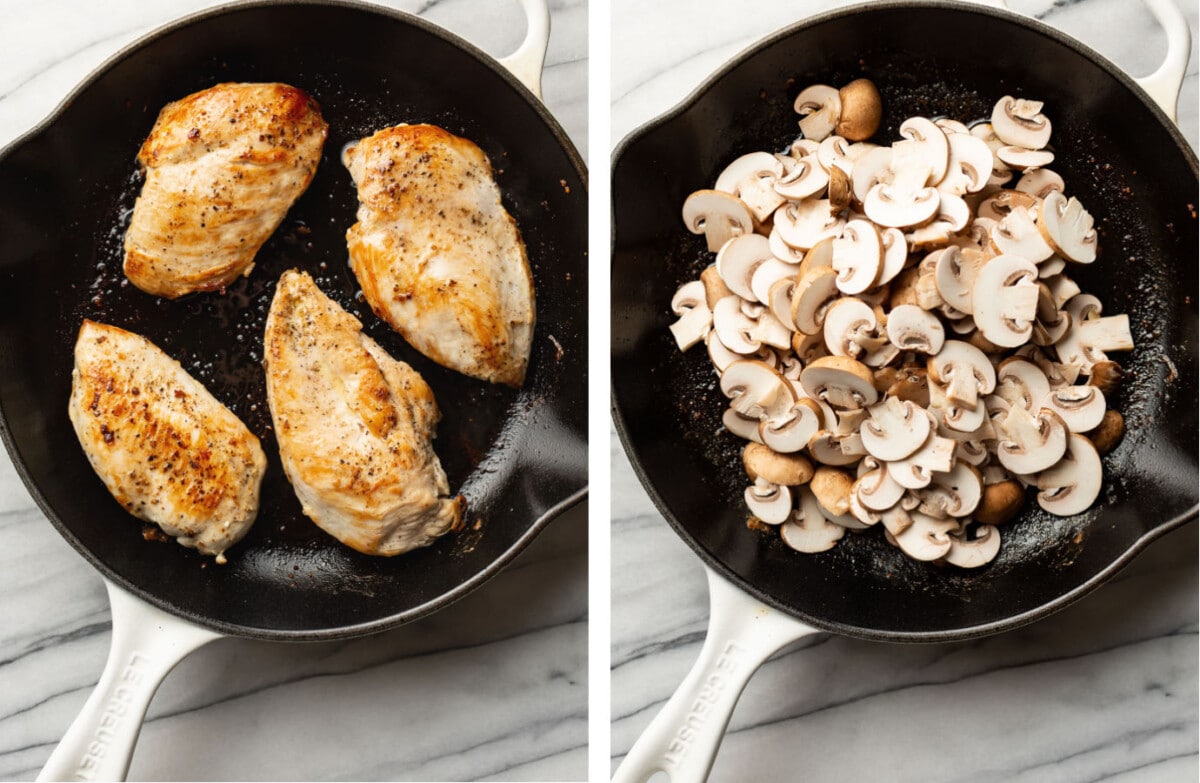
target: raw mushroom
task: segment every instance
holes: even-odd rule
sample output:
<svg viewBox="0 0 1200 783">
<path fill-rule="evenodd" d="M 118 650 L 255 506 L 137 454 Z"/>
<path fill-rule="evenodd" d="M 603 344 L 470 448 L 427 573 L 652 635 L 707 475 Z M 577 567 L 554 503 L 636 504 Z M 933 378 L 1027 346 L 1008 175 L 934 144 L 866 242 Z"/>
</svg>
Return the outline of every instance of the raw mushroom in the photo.
<svg viewBox="0 0 1200 783">
<path fill-rule="evenodd" d="M 813 467 L 810 461 L 803 456 L 794 454 L 779 454 L 766 445 L 751 442 L 747 444 L 742 453 L 743 466 L 750 479 L 756 481 L 761 478 L 773 484 L 785 486 L 798 486 L 811 480 L 813 473 Z"/>
<path fill-rule="evenodd" d="M 771 251 L 768 240 L 759 234 L 747 233 L 732 238 L 721 247 L 717 253 L 715 267 L 721 279 L 731 292 L 736 294 L 744 299 L 753 301 L 755 297 L 750 284 L 755 270 L 766 261 L 775 257 Z"/>
<path fill-rule="evenodd" d="M 1097 234 L 1093 225 L 1093 218 L 1076 198 L 1067 199 L 1062 192 L 1055 191 L 1044 197 L 1039 211 L 1038 228 L 1046 242 L 1060 255 L 1073 262 L 1087 264 L 1095 260 L 1097 253 Z"/>
<path fill-rule="evenodd" d="M 941 251 L 937 257 L 934 279 L 938 292 L 944 301 L 961 313 L 970 314 L 974 313 L 973 293 L 974 285 L 980 271 L 989 259 L 982 251 L 966 250 L 956 246 L 950 246 Z"/>
<path fill-rule="evenodd" d="M 869 191 L 876 185 L 883 182 L 885 178 L 891 176 L 891 166 L 894 156 L 891 147 L 876 147 L 855 161 L 851 174 L 851 187 L 853 198 L 861 204 L 865 200 Z"/>
<path fill-rule="evenodd" d="M 999 221 L 991 233 L 991 241 L 998 253 L 1016 255 L 1035 263 L 1044 261 L 1054 254 L 1055 250 L 1047 243 L 1029 210 L 1018 208 L 1012 210 L 1009 214 Z"/>
<path fill-rule="evenodd" d="M 830 267 L 816 267 L 801 275 L 794 290 L 791 305 L 792 322 L 799 332 L 810 335 L 820 333 L 830 304 L 838 298 L 839 292 L 836 286 L 837 272 Z"/>
<path fill-rule="evenodd" d="M 914 351 L 932 355 L 937 354 L 943 347 L 945 340 L 945 329 L 936 316 L 912 304 L 902 304 L 892 309 L 888 316 L 886 330 L 888 337 L 892 344 L 902 351 Z"/>
<path fill-rule="evenodd" d="M 1013 347 L 1021 345 L 1029 339 L 1037 313 L 1038 296 L 1037 269 L 1031 262 L 1017 255 L 1003 254 L 989 259 L 980 269 L 975 279 L 972 296 L 974 322 L 985 338 L 996 346 Z"/>
<path fill-rule="evenodd" d="M 1010 145 L 1002 147 L 995 152 L 996 157 L 1007 165 L 1023 172 L 1034 170 L 1052 163 L 1054 159 L 1054 154 L 1046 150 L 1032 150 Z"/>
<path fill-rule="evenodd" d="M 820 506 L 831 515 L 840 516 L 850 513 L 850 494 L 855 480 L 845 471 L 825 466 L 821 466 L 815 470 L 809 485 Z"/>
<path fill-rule="evenodd" d="M 1061 364 L 1076 365 L 1083 374 L 1088 375 L 1097 363 L 1108 361 L 1105 351 L 1130 350 L 1134 347 L 1127 315 L 1100 317 L 1101 303 L 1095 296 L 1081 294 L 1072 298 L 1064 307 L 1071 320 L 1071 327 L 1055 346 Z"/>
<path fill-rule="evenodd" d="M 1042 406 L 1042 402 L 1050 393 L 1049 382 L 1042 370 L 1035 364 L 1019 357 L 1011 357 L 1002 361 L 996 369 L 997 377 L 996 394 L 1012 405 L 1019 405 L 1032 413 Z"/>
<path fill-rule="evenodd" d="M 741 308 L 742 300 L 737 295 L 731 295 L 718 301 L 712 312 L 713 322 L 713 330 L 724 347 L 737 354 L 751 354 L 761 348 L 761 342 L 751 338 L 750 333 L 756 326 L 756 321 L 745 314 Z"/>
<path fill-rule="evenodd" d="M 1013 145 L 1032 150 L 1039 150 L 1046 146 L 1049 141 L 1052 129 L 1050 121 L 1041 113 L 1043 102 L 1005 96 L 995 104 L 991 118 L 992 130 L 999 139 L 1009 145 Z"/>
<path fill-rule="evenodd" d="M 793 107 L 795 112 L 801 116 L 799 126 L 806 139 L 819 142 L 831 134 L 840 119 L 842 108 L 838 90 L 828 85 L 814 85 L 803 90 L 796 98 Z"/>
<path fill-rule="evenodd" d="M 881 226 L 903 228 L 921 224 L 931 219 L 937 214 L 940 204 L 940 195 L 935 188 L 926 186 L 930 171 L 928 163 L 920 156 L 913 154 L 902 156 L 893 151 L 891 182 L 873 185 L 863 200 L 863 210 L 871 220 Z"/>
<path fill-rule="evenodd" d="M 908 457 L 924 445 L 931 431 L 931 423 L 923 411 L 914 404 L 889 397 L 868 408 L 869 420 L 864 421 L 860 432 L 864 448 L 871 455 L 881 461 L 890 462 Z"/>
<path fill-rule="evenodd" d="M 797 551 L 811 553 L 826 551 L 834 546 L 843 536 L 846 528 L 830 522 L 820 511 L 813 493 L 806 488 L 801 488 L 799 509 L 793 512 L 780 530 L 781 536 L 786 545 Z"/>
<path fill-rule="evenodd" d="M 947 340 L 938 354 L 930 358 L 927 364 L 928 377 L 936 383 L 945 385 L 947 398 L 958 405 L 974 408 L 980 396 L 993 393 L 996 381 L 995 370 L 985 354 L 977 348 L 963 341 Z"/>
<path fill-rule="evenodd" d="M 1101 422 L 1093 431 L 1086 433 L 1100 455 L 1108 454 L 1120 441 L 1123 436 L 1125 429 L 1123 416 L 1116 410 L 1107 410 L 1102 418 Z"/>
<path fill-rule="evenodd" d="M 882 100 L 874 83 L 867 79 L 862 78 L 849 82 L 838 91 L 841 105 L 840 117 L 834 129 L 834 133 L 851 141 L 862 141 L 874 135 L 879 127 L 882 115 Z"/>
<path fill-rule="evenodd" d="M 887 341 L 880 328 L 876 312 L 862 300 L 851 297 L 842 297 L 830 305 L 823 323 L 823 335 L 831 356 L 848 356 L 858 359 L 868 366 L 877 367 L 888 363 L 898 355 L 898 350 Z"/>
<path fill-rule="evenodd" d="M 891 508 L 898 503 L 906 489 L 892 478 L 885 464 L 870 456 L 865 456 L 860 463 L 858 477 L 852 489 L 852 496 L 857 498 L 858 502 L 868 510 L 881 512 Z"/>
<path fill-rule="evenodd" d="M 788 411 L 781 415 L 765 419 L 759 423 L 759 436 L 762 442 L 777 452 L 787 454 L 798 452 L 808 445 L 821 426 L 822 412 L 817 402 L 808 398 L 797 400 Z"/>
<path fill-rule="evenodd" d="M 828 200 L 815 199 L 798 202 L 789 202 L 780 207 L 774 214 L 774 229 L 785 243 L 794 248 L 808 250 L 826 238 L 840 236 L 846 222 L 832 211 Z"/>
<path fill-rule="evenodd" d="M 684 222 L 690 231 L 695 234 L 705 234 L 709 251 L 716 252 L 728 241 L 735 236 L 753 233 L 754 229 L 753 217 L 746 205 L 734 196 L 715 190 L 699 190 L 691 194 L 685 202 L 682 213 Z"/>
<path fill-rule="evenodd" d="M 672 299 L 672 310 L 680 318 L 669 327 L 680 350 L 685 351 L 701 341 L 707 336 L 712 326 L 712 313 L 706 302 L 704 285 L 700 280 L 683 284 Z"/>
<path fill-rule="evenodd" d="M 819 163 L 814 153 L 801 158 L 795 162 L 791 169 L 776 181 L 774 188 L 777 194 L 796 201 L 816 196 L 824 192 L 829 183 L 830 175 Z"/>
<path fill-rule="evenodd" d="M 860 294 L 874 286 L 882 268 L 883 252 L 881 237 L 873 224 L 866 220 L 857 219 L 848 221 L 844 226 L 841 237 L 834 239 L 832 245 L 832 267 L 838 273 L 837 288 L 847 294 Z"/>
<path fill-rule="evenodd" d="M 863 364 L 847 356 L 829 356 L 820 358 L 810 363 L 801 373 L 800 381 L 806 392 L 813 398 L 825 401 L 836 408 L 847 409 L 863 408 L 874 404 L 878 398 L 878 393 L 873 386 L 871 370 Z"/>
<path fill-rule="evenodd" d="M 1049 392 L 1041 402 L 1041 406 L 1053 411 L 1062 419 L 1071 433 L 1086 433 L 1099 426 L 1106 412 L 1106 404 L 1103 392 L 1094 386 L 1084 385 L 1082 386 L 1064 386 Z"/>
<path fill-rule="evenodd" d="M 974 513 L 976 521 L 988 525 L 999 525 L 1011 520 L 1020 510 L 1024 503 L 1024 491 L 1020 483 L 1011 479 L 989 484 L 985 484 L 980 502 Z"/>
<path fill-rule="evenodd" d="M 1035 416 L 1018 405 L 1012 405 L 1001 422 L 996 454 L 1002 465 L 1016 475 L 1030 475 L 1049 468 L 1061 459 L 1067 446 L 1068 434 L 1067 428 L 1058 415 L 1046 409 L 1040 409 Z"/>
<path fill-rule="evenodd" d="M 997 555 L 1000 545 L 1000 536 L 996 527 L 984 524 L 976 526 L 971 536 L 951 534 L 951 547 L 944 557 L 946 563 L 963 568 L 976 568 L 991 562 Z"/>
<path fill-rule="evenodd" d="M 731 407 L 742 416 L 757 419 L 776 419 L 787 413 L 796 401 L 790 385 L 779 373 L 761 361 L 755 360 L 741 360 L 730 365 L 720 377 L 720 389 L 731 402 Z"/>
<path fill-rule="evenodd" d="M 1099 455 L 1092 442 L 1082 435 L 1070 434 L 1065 457 L 1056 465 L 1039 473 L 1035 485 L 1041 490 L 1037 497 L 1039 505 L 1045 510 L 1058 516 L 1070 516 L 1084 512 L 1098 498 L 1102 477 L 1102 466 Z"/>
<path fill-rule="evenodd" d="M 771 483 L 760 477 L 749 487 L 745 490 L 744 498 L 748 508 L 757 518 L 768 524 L 779 524 L 787 520 L 792 511 L 792 494 L 788 487 Z"/>
<path fill-rule="evenodd" d="M 973 466 L 961 461 L 955 464 L 950 471 L 934 473 L 928 487 L 916 490 L 916 495 L 922 500 L 917 510 L 940 518 L 948 516 L 963 518 L 973 513 L 981 500 L 983 488 L 981 475 Z"/>
<path fill-rule="evenodd" d="M 1043 200 L 1052 192 L 1065 192 L 1065 184 L 1063 178 L 1052 170 L 1041 168 L 1023 174 L 1014 187 L 1015 190 L 1032 195 Z"/>
<path fill-rule="evenodd" d="M 958 521 L 951 519 L 938 519 L 917 511 L 909 512 L 911 524 L 898 534 L 893 534 L 898 547 L 913 559 L 921 561 L 932 561 L 941 558 L 947 554 L 952 545 L 950 533 L 958 528 Z"/>
<path fill-rule="evenodd" d="M 900 135 L 907 140 L 893 144 L 893 149 L 905 148 L 900 154 L 906 156 L 910 155 L 922 161 L 928 168 L 927 182 L 934 183 L 940 182 L 946 174 L 949 160 L 949 142 L 945 133 L 930 120 L 922 117 L 913 117 L 903 121 L 899 127 Z"/>
<path fill-rule="evenodd" d="M 754 152 L 737 158 L 725 168 L 717 180 L 714 189 L 738 197 L 748 208 L 758 221 L 764 221 L 786 200 L 774 189 L 774 184 L 784 173 L 784 164 L 768 152 Z"/>
</svg>

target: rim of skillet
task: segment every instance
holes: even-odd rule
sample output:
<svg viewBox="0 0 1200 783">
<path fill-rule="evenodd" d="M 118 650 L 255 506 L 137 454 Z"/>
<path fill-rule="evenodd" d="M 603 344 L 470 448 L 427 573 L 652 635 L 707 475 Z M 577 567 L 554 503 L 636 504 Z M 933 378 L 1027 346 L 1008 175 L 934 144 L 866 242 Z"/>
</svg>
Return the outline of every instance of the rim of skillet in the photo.
<svg viewBox="0 0 1200 783">
<path fill-rule="evenodd" d="M 103 563 L 77 539 L 73 532 L 60 520 L 29 473 L 11 436 L 5 409 L 0 404 L 0 436 L 15 469 L 35 503 L 60 534 L 104 578 L 155 607 L 171 615 L 229 636 L 275 641 L 321 641 L 366 636 L 413 622 L 444 608 L 466 596 L 508 565 L 551 521 L 587 497 L 589 489 L 586 477 L 583 485 L 532 520 L 526 530 L 495 560 L 456 587 L 425 603 L 377 620 L 317 630 L 262 629 L 228 623 L 179 609 L 135 585 Z M 236 0 L 196 11 L 151 29 L 103 60 L 72 88 L 49 114 L 0 150 L 0 165 L 16 150 L 57 122 L 66 108 L 112 68 L 160 38 L 210 18 L 256 8 L 321 6 L 375 14 L 409 24 L 454 46 L 481 63 L 506 82 L 526 104 L 532 108 L 564 150 L 587 192 L 587 168 L 575 145 L 545 105 L 493 56 L 448 30 L 408 12 L 359 0 Z"/>
<path fill-rule="evenodd" d="M 1196 504 L 1177 516 L 1158 522 L 1102 570 L 1080 585 L 1033 609 L 998 620 L 960 629 L 918 632 L 888 631 L 852 626 L 799 612 L 742 578 L 719 558 L 706 552 L 670 511 L 637 457 L 628 425 L 618 403 L 614 383 L 611 398 L 611 415 L 620 441 L 633 470 L 660 514 L 709 569 L 762 603 L 822 630 L 871 641 L 904 642 L 948 642 L 975 638 L 1011 630 L 1038 621 L 1070 605 L 1105 583 L 1157 538 L 1197 518 L 1200 504 Z M 637 127 L 622 139 L 612 154 L 612 174 L 627 150 L 647 133 L 685 113 L 701 100 L 714 84 L 770 46 L 807 29 L 849 15 L 876 11 L 912 8 L 964 11 L 1016 23 L 1060 43 L 1102 68 L 1136 96 L 1165 127 L 1188 162 L 1193 176 L 1197 176 L 1197 157 L 1177 126 L 1131 77 L 1110 60 L 1078 40 L 1042 22 L 1013 11 L 969 2 L 938 0 L 882 0 L 878 2 L 859 3 L 817 14 L 768 34 L 729 59 L 672 108 Z M 617 237 L 616 220 L 610 227 L 610 257 L 615 256 Z"/>
</svg>

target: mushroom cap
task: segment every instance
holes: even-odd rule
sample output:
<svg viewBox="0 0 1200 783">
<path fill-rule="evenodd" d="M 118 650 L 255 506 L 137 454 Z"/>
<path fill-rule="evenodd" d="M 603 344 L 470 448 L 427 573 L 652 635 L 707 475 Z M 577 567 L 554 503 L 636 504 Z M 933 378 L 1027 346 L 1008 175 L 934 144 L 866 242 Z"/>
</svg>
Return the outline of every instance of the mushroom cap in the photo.
<svg viewBox="0 0 1200 783">
<path fill-rule="evenodd" d="M 991 394 L 995 387 L 996 379 L 994 367 L 982 351 L 969 343 L 958 340 L 946 340 L 941 350 L 929 359 L 926 365 L 929 377 L 934 382 L 945 385 L 948 399 L 961 406 L 974 408 L 979 396 Z"/>
<path fill-rule="evenodd" d="M 793 293 L 791 304 L 792 321 L 798 331 L 804 334 L 820 334 L 830 303 L 840 296 L 837 287 L 837 272 L 831 267 L 815 267 L 800 275 Z"/>
<path fill-rule="evenodd" d="M 1106 410 L 1100 424 L 1092 431 L 1087 434 L 1099 454 L 1103 455 L 1108 453 L 1117 446 L 1123 436 L 1125 428 L 1123 416 L 1117 410 Z"/>
<path fill-rule="evenodd" d="M 761 478 L 770 483 L 785 486 L 797 486 L 808 482 L 813 474 L 813 466 L 806 457 L 796 454 L 781 454 L 762 444 L 751 442 L 744 447 L 742 454 L 743 466 L 750 479 L 756 481 Z"/>
<path fill-rule="evenodd" d="M 783 376 L 762 361 L 744 359 L 731 363 L 720 376 L 720 387 L 725 396 L 731 400 L 731 407 L 741 415 L 761 420 L 778 418 L 786 413 L 796 401 L 790 385 Z"/>
<path fill-rule="evenodd" d="M 1089 385 L 1064 386 L 1048 392 L 1041 402 L 1041 406 L 1052 410 L 1059 415 L 1071 433 L 1086 433 L 1099 426 L 1104 416 L 1106 409 L 1105 396 L 1099 388 Z"/>
<path fill-rule="evenodd" d="M 940 320 L 934 315 L 914 305 L 902 304 L 892 309 L 888 316 L 886 332 L 891 343 L 902 351 L 914 351 L 932 355 L 937 354 L 943 347 L 945 340 L 945 330 Z"/>
<path fill-rule="evenodd" d="M 1052 130 L 1051 122 L 1041 112 L 1042 102 L 1015 98 L 1011 96 L 1004 96 L 995 104 L 991 118 L 991 127 L 997 137 L 1006 144 L 1018 146 L 1033 150 L 1042 149 L 1049 141 Z"/>
<path fill-rule="evenodd" d="M 1038 298 L 1037 269 L 1032 262 L 1018 255 L 1002 254 L 989 259 L 979 270 L 975 280 L 972 294 L 975 323 L 986 339 L 997 346 L 1016 347 L 1028 341 L 1036 318 Z"/>
<path fill-rule="evenodd" d="M 855 219 L 845 223 L 841 236 L 832 241 L 832 267 L 838 272 L 837 286 L 844 294 L 860 294 L 874 286 L 882 268 L 883 250 L 880 234 L 873 224 L 867 220 Z"/>
<path fill-rule="evenodd" d="M 971 537 L 956 535 L 951 535 L 951 547 L 944 557 L 946 563 L 963 568 L 976 568 L 992 561 L 996 556 L 1000 548 L 1001 538 L 998 530 L 989 524 L 977 525 Z"/>
<path fill-rule="evenodd" d="M 840 236 L 846 221 L 833 212 L 827 199 L 810 199 L 799 202 L 789 202 L 778 208 L 774 214 L 774 230 L 778 231 L 781 239 L 789 246 L 803 250 L 808 250 L 825 238 Z"/>
<path fill-rule="evenodd" d="M 744 491 L 744 499 L 750 511 L 763 522 L 774 525 L 782 523 L 788 519 L 792 512 L 793 507 L 791 490 L 787 487 L 768 483 L 760 479 Z"/>
<path fill-rule="evenodd" d="M 833 130 L 836 134 L 852 141 L 862 141 L 874 135 L 879 127 L 882 115 L 882 100 L 879 92 L 874 83 L 867 79 L 862 78 L 851 81 L 839 90 L 841 105 L 840 119 Z"/>
<path fill-rule="evenodd" d="M 747 206 L 737 197 L 715 190 L 698 190 L 689 195 L 684 204 L 682 211 L 683 220 L 690 232 L 697 234 L 705 234 L 709 251 L 716 252 L 734 236 L 754 233 L 754 220 Z"/>
<path fill-rule="evenodd" d="M 1073 262 L 1085 264 L 1092 263 L 1096 258 L 1098 241 L 1093 219 L 1075 196 L 1068 199 L 1059 191 L 1049 193 L 1042 201 L 1037 224 L 1042 236 L 1055 252 Z"/>
<path fill-rule="evenodd" d="M 717 273 L 730 291 L 747 300 L 754 301 L 756 298 L 750 286 L 754 272 L 761 264 L 775 257 L 771 251 L 767 238 L 755 233 L 745 233 L 732 238 L 718 250 L 716 260 Z"/>
<path fill-rule="evenodd" d="M 864 448 L 871 455 L 881 461 L 888 462 L 905 458 L 917 451 L 926 441 L 932 429 L 930 419 L 913 403 L 888 397 L 868 408 L 869 420 L 863 422 L 860 432 Z"/>
<path fill-rule="evenodd" d="M 816 468 L 809 483 L 809 487 L 822 508 L 831 515 L 838 516 L 850 513 L 850 494 L 855 480 L 843 470 L 823 465 Z"/>
<path fill-rule="evenodd" d="M 1072 433 L 1069 437 L 1063 459 L 1053 466 L 1040 472 L 1035 481 L 1040 491 L 1037 497 L 1039 505 L 1048 512 L 1060 516 L 1070 516 L 1084 512 L 1098 497 L 1102 480 L 1102 464 L 1098 453 L 1090 440 L 1079 434 Z"/>
<path fill-rule="evenodd" d="M 752 338 L 749 333 L 756 327 L 756 321 L 744 313 L 741 306 L 743 301 L 738 295 L 731 295 L 720 300 L 713 309 L 713 330 L 724 347 L 737 354 L 750 354 L 761 348 L 761 342 Z"/>
<path fill-rule="evenodd" d="M 865 364 L 846 356 L 829 356 L 820 358 L 808 364 L 801 373 L 800 382 L 810 397 L 827 402 L 836 408 L 849 409 L 863 408 L 876 403 L 879 393 L 874 389 L 872 372 Z"/>
<path fill-rule="evenodd" d="M 852 195 L 849 174 L 840 166 L 834 166 L 829 173 L 829 184 L 827 193 L 833 211 L 840 211 L 849 207 Z"/>
<path fill-rule="evenodd" d="M 1010 479 L 984 486 L 980 502 L 973 513 L 976 521 L 988 525 L 997 525 L 1002 524 L 1014 518 L 1023 506 L 1025 497 L 1024 490 L 1019 482 Z"/>
</svg>

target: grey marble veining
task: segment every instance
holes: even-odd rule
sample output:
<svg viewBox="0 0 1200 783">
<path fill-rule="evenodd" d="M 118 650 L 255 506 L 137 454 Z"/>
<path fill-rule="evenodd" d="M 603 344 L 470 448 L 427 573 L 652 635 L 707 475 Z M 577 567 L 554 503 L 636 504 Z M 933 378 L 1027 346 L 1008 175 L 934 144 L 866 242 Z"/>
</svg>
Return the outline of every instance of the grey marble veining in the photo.
<svg viewBox="0 0 1200 783">
<path fill-rule="evenodd" d="M 226 638 L 197 651 L 169 675 L 152 704 L 130 771 L 132 780 L 581 780 L 587 776 L 587 502 L 553 522 L 509 568 L 461 601 L 424 620 L 383 634 L 341 642 L 288 645 Z M 90 692 L 105 662 L 110 635 L 108 605 L 99 577 L 57 534 L 31 500 L 5 452 L 0 457 L 0 780 L 32 780 Z M 121 47 L 164 22 L 217 3 L 206 0 L 177 0 L 149 3 L 132 0 L 49 0 L 37 4 L 0 2 L 0 145 L 7 144 L 51 112 L 77 82 Z M 543 85 L 547 105 L 581 151 L 586 151 L 587 3 L 583 0 L 555 0 L 552 5 L 552 32 Z M 506 56 L 524 36 L 523 14 L 515 0 L 500 3 L 471 0 L 406 0 L 391 4 L 442 25 L 493 55 Z"/>
<path fill-rule="evenodd" d="M 1197 526 L 1193 523 L 1158 540 L 1100 590 L 1046 620 L 1009 633 L 958 644 L 890 645 L 824 635 L 806 638 L 777 654 L 755 675 L 742 696 L 713 769 L 711 781 L 751 780 L 968 782 L 1121 781 L 1125 783 L 1173 783 L 1197 780 L 1200 716 L 1197 667 Z M 612 438 L 612 739 L 613 769 L 692 666 L 705 634 L 708 614 L 706 577 L 697 558 L 660 517 L 631 469 L 614 431 Z M 830 0 L 756 3 L 752 13 L 738 3 L 673 1 L 654 3 L 613 0 L 612 142 L 674 106 L 726 61 L 771 32 L 815 13 L 849 4 Z M 1073 35 L 1137 77 L 1155 70 L 1164 51 L 1165 37 L 1140 3 L 1121 0 L 1012 0 L 1011 7 Z M 1194 46 L 1179 107 L 1180 130 L 1197 147 L 1197 62 Z M 1197 41 L 1197 5 L 1183 1 L 1193 41 Z"/>
</svg>

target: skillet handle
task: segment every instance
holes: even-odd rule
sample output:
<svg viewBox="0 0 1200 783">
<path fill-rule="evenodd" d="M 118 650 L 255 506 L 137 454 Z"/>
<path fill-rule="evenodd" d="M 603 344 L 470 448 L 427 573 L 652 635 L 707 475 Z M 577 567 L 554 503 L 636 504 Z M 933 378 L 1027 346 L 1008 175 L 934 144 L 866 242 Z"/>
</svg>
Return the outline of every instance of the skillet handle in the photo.
<svg viewBox="0 0 1200 783">
<path fill-rule="evenodd" d="M 1134 80 L 1159 106 L 1172 121 L 1177 121 L 1177 102 L 1182 89 L 1191 48 L 1191 43 L 1189 27 L 1183 12 L 1173 0 L 1143 0 L 1167 35 L 1167 52 L 1161 66 L 1149 75 Z"/>
<path fill-rule="evenodd" d="M 221 635 L 168 614 L 135 597 L 105 579 L 112 610 L 112 640 L 108 661 L 95 689 L 38 776 L 38 781 L 111 780 L 125 780 L 146 711 L 153 696 L 164 677 L 186 655 Z"/>
<path fill-rule="evenodd" d="M 520 0 L 526 16 L 527 26 L 526 37 L 516 51 L 506 57 L 499 59 L 499 63 L 503 66 L 528 88 L 538 99 L 542 99 L 541 81 L 543 68 L 549 43 L 550 27 L 550 17 L 547 0 Z"/>
<path fill-rule="evenodd" d="M 681 685 L 635 743 L 613 776 L 614 783 L 644 783 L 663 772 L 672 783 L 699 783 L 707 778 L 737 701 L 749 679 L 765 660 L 783 646 L 817 630 L 757 601 L 706 567 L 710 594 L 710 617 L 708 633 L 697 661 Z"/>
</svg>

